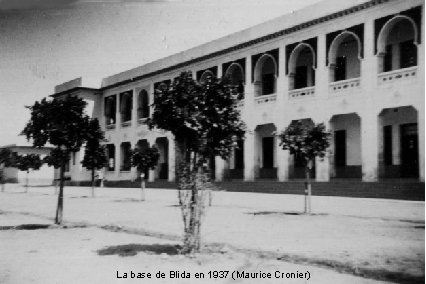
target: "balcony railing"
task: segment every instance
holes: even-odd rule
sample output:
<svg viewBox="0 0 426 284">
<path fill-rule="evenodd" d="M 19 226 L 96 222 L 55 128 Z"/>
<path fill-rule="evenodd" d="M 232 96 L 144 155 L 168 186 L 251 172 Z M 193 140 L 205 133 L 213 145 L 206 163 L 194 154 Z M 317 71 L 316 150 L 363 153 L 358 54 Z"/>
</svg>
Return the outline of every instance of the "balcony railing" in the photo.
<svg viewBox="0 0 426 284">
<path fill-rule="evenodd" d="M 315 86 L 311 86 L 313 87 L 307 87 L 299 89 L 291 90 L 289 92 L 289 99 L 299 99 L 303 98 L 314 97 L 315 93 Z"/>
<path fill-rule="evenodd" d="M 412 78 L 417 76 L 417 71 L 418 67 L 417 66 L 413 66 L 413 67 L 389 71 L 390 72 L 385 72 L 378 74 L 378 84 L 387 84 L 396 81 L 400 81 Z"/>
<path fill-rule="evenodd" d="M 124 127 L 122 128 L 127 127 L 131 126 L 132 122 L 130 121 L 126 121 L 121 123 L 121 127 Z"/>
<path fill-rule="evenodd" d="M 255 97 L 255 104 L 258 105 L 262 105 L 266 104 L 273 103 L 276 101 L 276 94 L 270 94 L 272 95 L 267 95 L 263 96 Z"/>
<path fill-rule="evenodd" d="M 112 130 L 116 128 L 116 124 L 108 124 L 110 125 L 106 125 L 106 130 Z"/>
<path fill-rule="evenodd" d="M 360 86 L 360 78 L 352 78 L 350 79 L 333 82 L 329 84 L 329 92 L 331 93 L 335 93 L 347 91 L 359 88 Z"/>
<path fill-rule="evenodd" d="M 141 125 L 145 124 L 148 118 L 139 118 L 138 120 L 138 124 Z"/>
</svg>

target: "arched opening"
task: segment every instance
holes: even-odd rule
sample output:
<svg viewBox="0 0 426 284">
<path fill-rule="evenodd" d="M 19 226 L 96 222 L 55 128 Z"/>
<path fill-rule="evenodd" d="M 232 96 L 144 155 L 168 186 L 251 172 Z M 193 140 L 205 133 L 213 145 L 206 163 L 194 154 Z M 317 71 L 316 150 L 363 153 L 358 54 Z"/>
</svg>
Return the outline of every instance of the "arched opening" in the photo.
<svg viewBox="0 0 426 284">
<path fill-rule="evenodd" d="M 243 179 L 244 177 L 244 140 L 242 139 L 238 139 L 235 146 L 233 151 L 228 161 L 229 173 L 229 178 L 234 179 Z"/>
<path fill-rule="evenodd" d="M 147 91 L 146 90 L 142 90 L 139 92 L 138 101 L 138 119 L 141 119 L 148 118 L 150 114 L 149 100 L 149 96 Z"/>
<path fill-rule="evenodd" d="M 130 171 L 131 169 L 131 151 L 132 153 L 131 147 L 131 143 L 129 142 L 122 142 L 121 145 L 121 157 L 120 166 L 121 164 L 120 170 L 123 171 Z"/>
<path fill-rule="evenodd" d="M 418 30 L 416 24 L 409 16 L 397 15 L 391 19 L 382 27 L 377 40 L 377 54 L 379 58 L 379 65 L 378 72 L 388 72 L 394 70 L 416 66 L 417 66 L 417 56 Z"/>
<path fill-rule="evenodd" d="M 168 179 L 168 175 L 169 167 L 168 163 L 169 159 L 169 142 L 167 138 L 165 137 L 159 137 L 161 138 L 157 138 L 155 144 L 160 153 L 160 156 L 156 170 L 156 178 L 161 179 Z"/>
<path fill-rule="evenodd" d="M 292 52 L 289 58 L 289 64 L 288 68 L 289 72 L 289 88 L 290 90 L 303 88 L 310 87 L 315 85 L 315 52 L 312 46 L 306 43 L 299 43 Z"/>
<path fill-rule="evenodd" d="M 350 113 L 348 114 L 340 114 L 332 116 L 330 123 L 333 136 L 331 140 L 330 147 L 331 151 L 330 155 L 331 171 L 331 177 L 338 178 L 362 178 L 361 141 L 361 119 L 357 113 Z"/>
<path fill-rule="evenodd" d="M 384 178 L 419 178 L 419 160 L 418 117 L 418 112 L 413 106 L 403 106 L 401 107 L 383 109 L 378 116 L 379 128 L 379 177 Z"/>
<path fill-rule="evenodd" d="M 205 71 L 204 71 L 200 78 L 200 83 L 205 83 L 208 78 L 210 77 L 214 77 L 214 75 L 212 71 L 208 70 L 207 70 Z"/>
<path fill-rule="evenodd" d="M 299 179 L 304 179 L 306 175 L 306 160 L 303 156 L 296 154 L 294 154 L 289 156 L 289 176 L 290 178 Z M 300 122 L 300 123 L 306 127 L 313 127 L 315 124 L 311 118 L 302 118 L 304 119 L 292 120 L 290 124 L 290 125 L 294 125 Z M 310 172 L 310 176 L 311 178 L 315 178 L 316 176 L 315 163 L 313 163 L 312 168 Z"/>
<path fill-rule="evenodd" d="M 114 171 L 115 169 L 115 145 L 113 144 L 108 144 L 106 145 L 107 157 L 107 167 L 108 171 Z"/>
<path fill-rule="evenodd" d="M 344 31 L 337 36 L 333 41 L 330 47 L 328 58 L 329 60 L 330 77 L 330 81 L 334 82 L 354 78 L 360 78 L 360 70 L 361 50 L 362 46 L 361 41 L 358 36 L 354 33 L 349 31 Z"/>
<path fill-rule="evenodd" d="M 141 139 L 137 141 L 136 148 L 141 151 L 145 150 L 149 148 L 149 141 L 148 143 L 147 139 Z M 149 170 L 147 169 L 144 174 L 145 174 L 145 179 L 148 179 L 149 177 Z M 137 179 L 140 179 L 141 172 L 139 170 L 137 174 Z"/>
<path fill-rule="evenodd" d="M 244 98 L 245 77 L 245 76 L 243 67 L 239 64 L 234 62 L 228 68 L 225 73 L 225 76 L 230 79 L 231 82 L 237 86 L 238 98 L 239 100 L 243 100 Z"/>
<path fill-rule="evenodd" d="M 263 54 L 258 60 L 255 67 L 254 77 L 255 81 L 255 96 L 260 96 L 274 94 L 276 91 L 277 67 L 277 64 L 273 56 L 267 54 Z"/>
<path fill-rule="evenodd" d="M 110 96 L 105 98 L 105 121 L 107 126 L 110 125 L 114 125 L 116 122 L 116 96 L 114 95 L 115 96 Z"/>
<path fill-rule="evenodd" d="M 120 105 L 121 121 L 122 123 L 131 121 L 132 117 L 132 96 L 131 92 L 126 92 L 121 94 L 120 95 Z"/>
<path fill-rule="evenodd" d="M 270 123 L 270 124 L 257 125 L 255 129 L 255 160 L 259 162 L 255 165 L 256 177 L 273 179 L 277 178 L 277 159 L 276 161 L 277 153 L 277 139 L 274 133 L 277 130 L 274 124 Z"/>
</svg>

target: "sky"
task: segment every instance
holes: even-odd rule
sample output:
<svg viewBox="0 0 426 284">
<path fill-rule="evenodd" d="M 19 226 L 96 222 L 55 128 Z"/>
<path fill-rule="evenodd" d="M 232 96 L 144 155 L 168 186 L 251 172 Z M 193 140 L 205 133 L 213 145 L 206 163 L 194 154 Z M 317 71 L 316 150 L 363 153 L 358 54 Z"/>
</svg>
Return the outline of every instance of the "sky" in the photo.
<svg viewBox="0 0 426 284">
<path fill-rule="evenodd" d="M 0 0 L 0 146 L 11 144 L 30 145 L 23 136 L 18 136 L 30 117 L 29 112 L 25 107 L 53 93 L 54 86 L 78 77 L 83 77 L 83 83 L 91 87 L 100 87 L 102 78 L 133 68 L 227 35 L 313 4 L 320 0 L 132 0 Z"/>
</svg>

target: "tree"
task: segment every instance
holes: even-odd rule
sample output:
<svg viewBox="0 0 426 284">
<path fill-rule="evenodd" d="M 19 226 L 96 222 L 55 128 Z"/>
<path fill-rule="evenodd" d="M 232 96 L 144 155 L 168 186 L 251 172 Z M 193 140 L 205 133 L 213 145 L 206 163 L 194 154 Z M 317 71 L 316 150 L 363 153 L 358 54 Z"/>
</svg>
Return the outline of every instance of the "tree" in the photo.
<svg viewBox="0 0 426 284">
<path fill-rule="evenodd" d="M 131 160 L 132 166 L 136 167 L 141 174 L 141 201 L 145 201 L 145 180 L 146 176 L 145 174 L 149 169 L 154 170 L 158 162 L 160 155 L 159 150 L 155 147 L 143 149 L 137 148 L 132 151 Z"/>
<path fill-rule="evenodd" d="M 58 198 L 58 202 L 55 219 L 55 224 L 61 224 L 63 215 L 63 194 L 65 166 L 69 161 L 71 153 L 78 151 L 83 144 L 87 141 L 88 133 L 90 130 L 89 124 L 90 118 L 84 111 L 86 104 L 83 99 L 73 96 L 67 96 L 51 99 L 43 98 L 40 102 L 36 101 L 34 105 L 27 107 L 31 113 L 31 117 L 21 134 L 26 136 L 27 139 L 32 141 L 34 147 L 41 147 L 48 143 L 54 147 L 46 161 L 51 165 L 60 169 L 60 188 Z"/>
<path fill-rule="evenodd" d="M 330 145 L 329 139 L 331 134 L 327 131 L 323 123 L 315 124 L 310 120 L 297 120 L 299 121 L 294 121 L 283 131 L 279 134 L 280 144 L 284 150 L 289 150 L 289 152 L 304 161 L 306 182 L 305 195 L 305 213 L 311 213 L 311 189 L 310 172 L 316 157 L 324 158 L 327 149 Z"/>
<path fill-rule="evenodd" d="M 155 90 L 152 117 L 148 122 L 149 127 L 170 131 L 175 136 L 177 174 L 179 194 L 179 201 L 184 223 L 184 253 L 190 253 L 200 250 L 200 231 L 203 202 L 203 192 L 210 187 L 208 176 L 210 170 L 203 166 L 211 159 L 217 156 L 228 159 L 234 147 L 236 138 L 244 136 L 245 127 L 240 118 L 240 113 L 237 107 L 237 86 L 233 85 L 227 78 L 218 79 L 213 76 L 208 76 L 202 84 L 197 83 L 192 77 L 191 72 L 183 72 L 168 86 L 161 84 L 160 88 Z"/>
<path fill-rule="evenodd" d="M 85 149 L 84 158 L 81 163 L 86 168 L 91 171 L 92 197 L 94 197 L 95 177 L 95 171 L 101 169 L 107 165 L 107 159 L 106 150 L 105 146 L 100 144 L 104 139 L 104 134 L 100 127 L 98 120 L 95 118 L 90 120 L 86 146 Z"/>
<path fill-rule="evenodd" d="M 13 166 L 15 158 L 15 156 L 11 150 L 6 148 L 4 148 L 0 150 L 0 180 L 2 191 L 3 192 L 5 188 L 5 181 L 6 181 L 4 172 L 4 168 L 7 167 Z"/>
<path fill-rule="evenodd" d="M 25 185 L 26 189 L 26 192 L 28 192 L 28 177 L 30 170 L 30 169 L 35 170 L 36 170 L 40 169 L 43 164 L 43 162 L 39 155 L 35 154 L 28 154 L 24 155 L 17 155 L 16 158 L 15 165 L 13 165 L 19 169 L 19 170 L 27 172 L 26 173 L 26 181 Z"/>
</svg>

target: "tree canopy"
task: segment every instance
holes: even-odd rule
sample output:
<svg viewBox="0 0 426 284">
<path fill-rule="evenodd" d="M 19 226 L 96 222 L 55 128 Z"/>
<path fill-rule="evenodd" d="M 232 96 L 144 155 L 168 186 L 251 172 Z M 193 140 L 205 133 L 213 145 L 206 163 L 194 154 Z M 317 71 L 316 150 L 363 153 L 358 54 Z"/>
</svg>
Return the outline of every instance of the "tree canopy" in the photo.
<svg viewBox="0 0 426 284">
<path fill-rule="evenodd" d="M 169 86 L 161 85 L 159 89 L 156 89 L 154 95 L 154 109 L 152 117 L 148 122 L 150 129 L 154 127 L 172 132 L 178 142 L 184 142 L 186 150 L 200 154 L 203 157 L 216 156 L 220 156 L 225 159 L 228 158 L 235 144 L 235 137 L 243 137 L 245 129 L 244 123 L 240 120 L 240 113 L 237 107 L 238 97 L 237 87 L 227 78 L 219 79 L 213 76 L 207 76 L 206 80 L 201 84 L 194 80 L 191 72 L 182 72 Z"/>
<path fill-rule="evenodd" d="M 101 143 L 104 139 L 104 134 L 100 127 L 99 122 L 96 118 L 89 120 L 87 136 L 87 142 L 85 146 L 85 150 L 84 157 L 82 161 L 82 165 L 89 170 L 93 170 L 100 169 L 106 166 L 107 160 L 106 150 L 104 145 L 101 145 Z"/>
<path fill-rule="evenodd" d="M 279 134 L 280 142 L 280 146 L 285 150 L 289 150 L 290 154 L 298 155 L 308 161 L 313 159 L 316 157 L 324 157 L 326 150 L 330 145 L 329 138 L 331 134 L 327 132 L 324 123 L 314 124 L 312 121 L 308 122 L 300 120 L 292 122 L 286 129 Z"/>
<path fill-rule="evenodd" d="M 132 165 L 137 168 L 140 172 L 144 173 L 146 170 L 151 169 L 153 170 L 156 166 L 158 162 L 160 155 L 159 150 L 155 147 L 150 147 L 145 149 L 141 149 L 137 148 L 132 151 L 131 162 L 132 160 Z"/>
<path fill-rule="evenodd" d="M 28 154 L 24 155 L 17 155 L 16 160 L 14 166 L 18 168 L 19 170 L 24 171 L 29 171 L 30 169 L 37 170 L 43 165 L 43 161 L 42 160 L 38 154 Z"/>
</svg>

